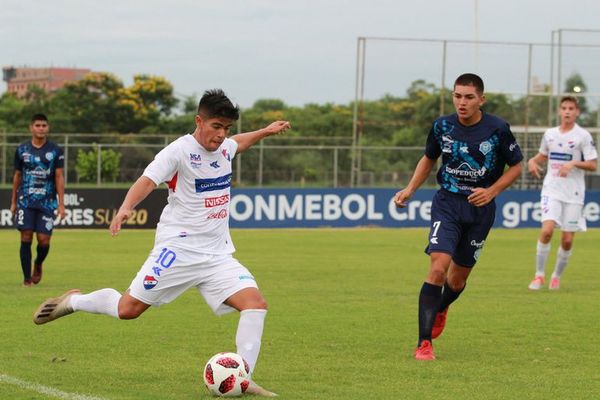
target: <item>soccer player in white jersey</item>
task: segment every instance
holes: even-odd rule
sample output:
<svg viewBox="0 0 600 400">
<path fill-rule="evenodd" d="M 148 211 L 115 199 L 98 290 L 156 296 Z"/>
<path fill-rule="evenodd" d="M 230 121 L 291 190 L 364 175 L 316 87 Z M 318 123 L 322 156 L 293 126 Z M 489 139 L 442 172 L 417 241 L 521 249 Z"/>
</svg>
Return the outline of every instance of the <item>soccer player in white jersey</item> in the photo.
<svg viewBox="0 0 600 400">
<path fill-rule="evenodd" d="M 560 125 L 547 130 L 543 136 L 538 154 L 528 160 L 528 171 L 537 178 L 541 179 L 542 163 L 547 161 L 547 169 L 541 193 L 542 225 L 540 235 L 537 243 L 535 276 L 528 288 L 532 290 L 540 290 L 545 285 L 545 267 L 551 248 L 550 242 L 556 226 L 562 230 L 560 245 L 548 289 L 557 290 L 560 286 L 560 279 L 571 255 L 575 232 L 586 230 L 586 221 L 582 214 L 585 192 L 584 171 L 595 171 L 597 167 L 597 152 L 591 134 L 575 123 L 580 111 L 577 99 L 571 96 L 561 98 L 559 110 Z"/>
<path fill-rule="evenodd" d="M 276 121 L 257 131 L 237 134 L 228 139 L 229 129 L 239 117 L 239 111 L 220 89 L 205 92 L 199 103 L 198 112 L 195 118 L 196 130 L 191 134 L 184 135 L 160 151 L 129 190 L 109 229 L 114 236 L 118 233 L 122 223 L 129 218 L 134 208 L 162 182 L 168 182 L 169 191 L 168 200 L 157 225 L 154 248 L 125 293 L 108 288 L 83 295 L 79 290 L 71 290 L 59 297 L 46 300 L 34 314 L 34 323 L 42 324 L 77 311 L 108 315 L 120 319 L 135 319 L 150 307 L 169 303 L 192 286 L 198 290 L 215 314 L 220 315 L 235 310 L 241 312 L 236 337 L 237 352 L 247 361 L 252 373 L 258 359 L 267 305 L 251 273 L 231 255 L 235 250 L 229 232 L 229 206 L 233 156 L 246 150 L 265 137 L 285 132 L 291 125 L 286 121 Z M 251 382 L 246 392 L 269 397 L 276 395 Z"/>
</svg>

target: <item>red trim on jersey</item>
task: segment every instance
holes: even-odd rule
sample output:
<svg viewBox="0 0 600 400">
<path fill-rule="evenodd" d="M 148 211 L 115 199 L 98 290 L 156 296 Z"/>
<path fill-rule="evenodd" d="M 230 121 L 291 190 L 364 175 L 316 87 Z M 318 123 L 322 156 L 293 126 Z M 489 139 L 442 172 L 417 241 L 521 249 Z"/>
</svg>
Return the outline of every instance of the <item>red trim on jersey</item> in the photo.
<svg viewBox="0 0 600 400">
<path fill-rule="evenodd" d="M 176 172 L 175 174 L 171 179 L 171 180 L 167 182 L 168 188 L 172 190 L 173 191 L 175 191 L 177 183 L 177 178 L 178 176 Z"/>
</svg>

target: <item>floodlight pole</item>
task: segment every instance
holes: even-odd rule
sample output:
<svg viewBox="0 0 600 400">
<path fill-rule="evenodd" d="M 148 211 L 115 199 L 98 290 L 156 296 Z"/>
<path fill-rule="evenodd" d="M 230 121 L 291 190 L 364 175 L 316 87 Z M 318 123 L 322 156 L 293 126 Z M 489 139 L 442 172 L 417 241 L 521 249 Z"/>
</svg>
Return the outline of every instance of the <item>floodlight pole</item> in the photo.
<svg viewBox="0 0 600 400">
<path fill-rule="evenodd" d="M 557 70 L 557 96 L 559 93 L 563 93 L 562 85 L 561 81 L 562 77 L 562 29 L 558 29 L 558 48 L 557 63 L 558 61 Z M 553 113 L 554 116 L 557 113 Z M 558 105 L 558 100 L 556 104 Z"/>
<path fill-rule="evenodd" d="M 440 116 L 445 115 L 445 82 L 446 76 L 447 54 L 447 40 L 444 40 L 442 50 L 443 48 L 442 57 L 442 73 L 441 77 L 440 96 Z"/>
<path fill-rule="evenodd" d="M 355 89 L 355 96 L 353 116 L 352 143 L 351 158 L 350 187 L 354 188 L 359 179 L 358 177 L 361 164 L 359 150 L 360 141 L 362 134 L 362 109 L 364 98 L 364 75 L 366 42 L 366 38 L 360 36 L 357 40 L 356 76 Z M 361 120 L 359 123 L 359 107 L 360 105 Z"/>
<path fill-rule="evenodd" d="M 241 159 L 242 155 L 241 153 L 236 156 L 236 183 L 238 187 L 241 185 L 242 173 L 242 163 Z M 242 113 L 240 109 L 239 117 L 237 121 L 237 134 L 242 133 Z"/>
<path fill-rule="evenodd" d="M 548 99 L 548 126 L 553 126 L 554 104 L 554 49 L 555 45 L 554 40 L 556 31 L 554 29 L 551 33 L 551 49 L 550 72 L 550 86 L 549 91 L 550 91 Z"/>
</svg>

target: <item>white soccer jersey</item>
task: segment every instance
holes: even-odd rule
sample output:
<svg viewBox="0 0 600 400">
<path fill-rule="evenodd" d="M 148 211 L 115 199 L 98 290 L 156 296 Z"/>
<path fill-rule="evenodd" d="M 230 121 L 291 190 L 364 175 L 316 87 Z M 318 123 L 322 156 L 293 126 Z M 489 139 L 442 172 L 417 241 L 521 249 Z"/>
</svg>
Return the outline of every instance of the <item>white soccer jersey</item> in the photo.
<svg viewBox="0 0 600 400">
<path fill-rule="evenodd" d="M 551 128 L 545 132 L 541 142 L 539 152 L 547 156 L 548 160 L 547 172 L 544 179 L 541 195 L 545 195 L 558 200 L 569 203 L 584 204 L 585 190 L 584 170 L 574 167 L 566 177 L 560 177 L 558 173 L 562 165 L 571 160 L 592 160 L 597 158 L 597 152 L 591 134 L 586 130 L 576 124 L 571 131 L 565 133 L 561 133 L 558 127 Z"/>
<path fill-rule="evenodd" d="M 179 138 L 159 152 L 145 170 L 143 174 L 157 184 L 168 182 L 169 190 L 168 203 L 163 210 L 157 227 L 155 244 L 169 245 L 194 252 L 210 254 L 232 254 L 235 250 L 229 231 L 229 210 L 232 169 L 231 163 L 237 149 L 237 142 L 226 138 L 217 151 L 211 152 L 204 149 L 190 133 Z"/>
</svg>

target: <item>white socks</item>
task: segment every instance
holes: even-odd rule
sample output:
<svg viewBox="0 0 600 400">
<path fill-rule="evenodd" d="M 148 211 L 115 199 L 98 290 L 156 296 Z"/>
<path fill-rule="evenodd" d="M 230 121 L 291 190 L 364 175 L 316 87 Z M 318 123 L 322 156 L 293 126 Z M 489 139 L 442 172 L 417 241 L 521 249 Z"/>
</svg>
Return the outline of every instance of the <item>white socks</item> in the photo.
<svg viewBox="0 0 600 400">
<path fill-rule="evenodd" d="M 557 253 L 557 257 L 554 271 L 552 275 L 553 278 L 560 278 L 566 267 L 570 256 L 572 253 L 572 249 L 568 251 L 565 250 L 560 246 Z"/>
<path fill-rule="evenodd" d="M 551 246 L 550 242 L 545 244 L 538 240 L 537 244 L 536 259 L 536 271 L 535 276 L 538 277 L 538 276 L 545 277 L 545 265 L 547 261 L 550 252 Z"/>
<path fill-rule="evenodd" d="M 261 345 L 261 339 L 267 310 L 263 309 L 248 309 L 240 312 L 240 317 L 236 337 L 237 353 L 241 355 L 248 363 L 252 374 L 257 361 Z"/>
<path fill-rule="evenodd" d="M 117 318 L 119 318 L 118 311 L 118 306 L 121 294 L 114 289 L 106 288 L 83 295 L 76 294 L 71 296 L 70 299 L 71 306 L 74 311 L 83 311 L 98 314 L 103 314 Z"/>
</svg>

